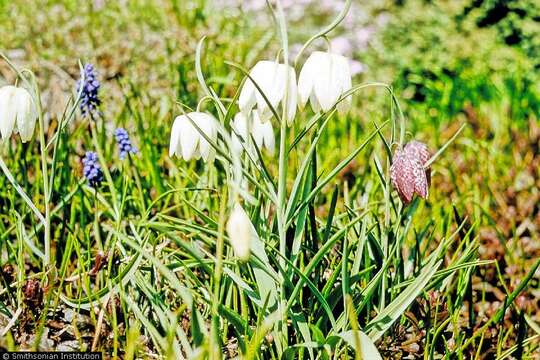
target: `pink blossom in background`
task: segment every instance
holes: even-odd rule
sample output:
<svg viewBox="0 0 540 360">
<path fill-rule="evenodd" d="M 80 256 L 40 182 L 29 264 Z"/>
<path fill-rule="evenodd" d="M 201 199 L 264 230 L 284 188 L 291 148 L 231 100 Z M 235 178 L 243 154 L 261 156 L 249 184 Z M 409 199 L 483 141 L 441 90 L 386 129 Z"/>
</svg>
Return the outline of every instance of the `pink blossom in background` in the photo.
<svg viewBox="0 0 540 360">
<path fill-rule="evenodd" d="M 365 27 L 359 29 L 354 32 L 354 37 L 355 43 L 358 49 L 365 49 L 373 36 L 375 31 L 372 27 Z"/>
<path fill-rule="evenodd" d="M 351 76 L 354 76 L 365 72 L 366 70 L 366 65 L 356 60 L 349 60 L 350 69 L 351 73 Z"/>
<path fill-rule="evenodd" d="M 347 38 L 343 36 L 339 36 L 332 39 L 331 38 L 330 44 L 332 52 L 348 57 L 352 55 L 353 51 L 353 47 L 351 41 Z"/>
</svg>

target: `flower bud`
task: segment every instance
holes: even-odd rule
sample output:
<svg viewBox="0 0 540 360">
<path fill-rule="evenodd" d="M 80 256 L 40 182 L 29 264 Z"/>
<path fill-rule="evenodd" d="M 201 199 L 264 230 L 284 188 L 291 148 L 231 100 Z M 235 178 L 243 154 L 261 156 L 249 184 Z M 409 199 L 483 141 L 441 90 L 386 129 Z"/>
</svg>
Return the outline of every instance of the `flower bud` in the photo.
<svg viewBox="0 0 540 360">
<path fill-rule="evenodd" d="M 249 260 L 251 242 L 251 238 L 255 232 L 255 230 L 248 216 L 240 204 L 236 201 L 226 227 L 230 243 L 233 248 L 236 257 L 243 261 Z"/>
</svg>

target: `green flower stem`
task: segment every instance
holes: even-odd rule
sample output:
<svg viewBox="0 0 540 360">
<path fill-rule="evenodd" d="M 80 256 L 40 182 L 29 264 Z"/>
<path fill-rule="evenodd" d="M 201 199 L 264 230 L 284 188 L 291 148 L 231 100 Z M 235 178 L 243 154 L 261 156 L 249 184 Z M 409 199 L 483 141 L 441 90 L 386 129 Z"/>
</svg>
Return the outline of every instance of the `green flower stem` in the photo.
<svg viewBox="0 0 540 360">
<path fill-rule="evenodd" d="M 212 321 L 210 343 L 211 343 L 210 350 L 210 359 L 221 359 L 220 333 L 219 320 L 220 322 L 219 307 L 220 303 L 221 305 L 220 296 L 221 277 L 223 268 L 224 239 L 227 205 L 227 187 L 224 187 L 222 193 L 220 208 L 220 215 L 218 229 L 218 234 L 216 242 L 216 253 L 213 290 L 212 309 L 211 313 L 212 315 Z"/>
<path fill-rule="evenodd" d="M 0 155 L 0 169 L 2 170 L 17 192 L 27 204 L 31 210 L 35 213 L 36 216 L 43 225 L 46 223 L 45 219 L 41 213 L 37 208 L 32 201 L 20 186 L 15 179 L 13 175 L 3 160 Z"/>
<path fill-rule="evenodd" d="M 287 139 L 288 107 L 288 85 L 289 81 L 288 50 L 288 41 L 286 21 L 281 1 L 277 0 L 276 4 L 277 10 L 277 15 L 276 20 L 279 28 L 282 45 L 284 63 L 286 67 L 286 78 L 285 95 L 282 104 L 282 116 L 280 124 L 280 143 L 278 173 L 278 197 L 277 214 L 279 242 L 279 250 L 282 257 L 279 260 L 281 269 L 285 269 L 287 265 L 285 258 L 286 252 L 286 235 L 287 229 L 286 212 L 287 200 L 286 202 L 287 155 L 288 153 L 286 143 Z M 286 346 L 288 337 L 287 320 L 287 311 L 282 311 L 282 330 L 283 342 Z M 282 274 L 281 294 L 280 309 L 287 300 L 284 274 Z"/>
<path fill-rule="evenodd" d="M 98 142 L 98 134 L 97 134 L 95 121 L 91 121 L 90 125 L 92 137 L 92 141 L 101 164 L 102 170 L 104 174 L 110 189 L 111 195 L 113 199 L 112 203 L 115 215 L 115 219 L 118 223 L 120 220 L 120 216 L 119 207 L 117 203 L 118 199 L 117 194 L 112 177 L 108 169 L 106 161 L 100 146 Z"/>
<path fill-rule="evenodd" d="M 45 126 L 42 111 L 42 107 L 37 84 L 34 79 L 36 101 L 38 108 L 39 133 L 40 141 L 41 162 L 43 177 L 44 206 L 45 210 L 44 225 L 44 260 L 44 271 L 50 265 L 51 257 L 50 211 L 50 199 L 51 193 L 49 190 L 49 181 L 47 161 L 47 144 L 45 140 Z"/>
</svg>

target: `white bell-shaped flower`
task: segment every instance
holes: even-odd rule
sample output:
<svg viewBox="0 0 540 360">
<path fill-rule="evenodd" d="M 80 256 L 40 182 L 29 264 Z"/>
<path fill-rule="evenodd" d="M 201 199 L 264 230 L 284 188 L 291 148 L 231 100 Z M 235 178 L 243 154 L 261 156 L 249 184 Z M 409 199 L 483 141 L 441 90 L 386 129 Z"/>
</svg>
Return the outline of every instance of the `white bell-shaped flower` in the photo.
<svg viewBox="0 0 540 360">
<path fill-rule="evenodd" d="M 226 228 L 230 243 L 234 251 L 236 257 L 244 261 L 249 259 L 251 247 L 251 240 L 256 232 L 248 216 L 240 204 L 241 203 L 236 202 L 230 215 Z"/>
<path fill-rule="evenodd" d="M 37 114 L 36 107 L 30 93 L 26 89 L 9 85 L 0 88 L 0 135 L 4 140 L 9 138 L 13 132 L 19 132 L 22 142 L 28 142 L 31 138 L 34 131 L 37 118 Z"/>
<path fill-rule="evenodd" d="M 344 93 L 351 89 L 352 85 L 350 66 L 346 57 L 336 54 L 328 52 L 315 51 L 309 56 L 301 70 L 299 77 L 298 88 L 299 102 L 300 108 L 303 108 L 310 99 L 312 110 L 316 112 L 322 110 L 326 112 L 330 110 Z M 337 105 L 338 111 L 342 114 L 346 113 L 349 109 L 352 101 L 351 96 L 348 96 Z"/>
<path fill-rule="evenodd" d="M 202 131 L 208 138 L 214 142 L 217 140 L 217 121 L 212 115 L 201 112 L 192 112 L 187 114 L 176 117 L 172 127 L 169 151 L 169 157 L 175 155 L 182 158 L 187 161 L 191 159 L 197 159 L 201 158 L 205 161 L 213 161 L 215 154 L 215 150 L 211 144 L 207 141 L 200 131 Z M 193 124 L 194 122 L 199 129 L 196 128 Z"/>
<path fill-rule="evenodd" d="M 244 148 L 248 143 L 248 134 L 250 134 L 259 150 L 266 149 L 270 155 L 274 155 L 275 145 L 275 139 L 271 121 L 262 122 L 257 112 L 252 112 L 251 116 L 247 116 L 241 112 L 236 114 L 232 125 L 233 130 L 232 137 L 232 142 L 233 150 L 238 153 L 242 152 Z"/>
<path fill-rule="evenodd" d="M 280 103 L 283 105 L 287 92 L 287 124 L 292 124 L 296 113 L 297 97 L 296 74 L 292 67 L 272 61 L 260 61 L 250 70 L 250 76 L 264 94 L 273 108 L 277 110 Z M 260 117 L 261 121 L 265 122 L 272 117 L 272 113 L 268 104 L 261 93 L 256 87 L 249 77 L 244 83 L 240 92 L 239 103 L 240 110 L 245 114 L 249 114 L 254 107 Z"/>
</svg>

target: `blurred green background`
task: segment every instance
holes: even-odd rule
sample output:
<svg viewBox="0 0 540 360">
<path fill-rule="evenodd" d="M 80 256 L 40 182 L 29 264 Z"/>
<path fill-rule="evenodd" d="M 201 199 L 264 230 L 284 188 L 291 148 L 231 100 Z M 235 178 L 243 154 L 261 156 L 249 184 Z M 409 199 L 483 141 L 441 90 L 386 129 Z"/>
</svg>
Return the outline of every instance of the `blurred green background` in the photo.
<svg viewBox="0 0 540 360">
<path fill-rule="evenodd" d="M 377 1 L 354 1 L 350 12 L 342 25 L 329 35 L 334 49 L 354 59 L 359 81 L 382 81 L 393 84 L 405 104 L 414 115 L 426 114 L 430 120 L 440 122 L 449 120 L 469 107 L 480 108 L 486 103 L 499 107 L 517 120 L 539 114 L 540 24 L 540 7 L 535 0 L 393 0 Z M 135 0 L 50 1 L 40 0 L 15 1 L 1 0 L 0 5 L 0 32 L 2 36 L 1 48 L 15 59 L 32 67 L 53 91 L 67 91 L 68 82 L 60 80 L 66 75 L 77 77 L 77 60 L 96 62 L 104 79 L 128 81 L 141 86 L 151 99 L 155 100 L 175 89 L 180 100 L 193 103 L 200 90 L 188 87 L 193 83 L 194 50 L 198 40 L 205 34 L 209 48 L 206 69 L 214 82 L 228 84 L 233 76 L 223 60 L 232 60 L 248 66 L 260 57 L 273 56 L 277 47 L 272 20 L 263 0 L 227 1 Z M 342 1 L 289 0 L 283 2 L 289 19 L 291 51 L 333 18 L 343 5 Z"/>
</svg>

